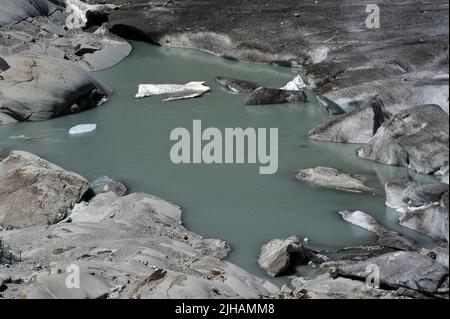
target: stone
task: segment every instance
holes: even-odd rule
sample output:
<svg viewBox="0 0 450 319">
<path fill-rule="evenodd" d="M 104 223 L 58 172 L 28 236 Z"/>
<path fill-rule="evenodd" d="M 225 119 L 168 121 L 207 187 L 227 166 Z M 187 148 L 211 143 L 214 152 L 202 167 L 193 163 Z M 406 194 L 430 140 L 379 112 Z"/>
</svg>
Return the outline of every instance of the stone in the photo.
<svg viewBox="0 0 450 319">
<path fill-rule="evenodd" d="M 211 89 L 203 84 L 206 82 L 190 82 L 184 85 L 176 84 L 140 84 L 138 92 L 135 97 L 140 98 L 156 95 L 166 95 L 169 96 L 162 101 L 168 101 L 184 99 L 199 97 Z"/>
<path fill-rule="evenodd" d="M 399 233 L 388 229 L 381 225 L 371 216 L 363 212 L 359 211 L 350 211 L 340 211 L 339 213 L 343 218 L 344 220 L 357 226 L 367 230 L 377 235 L 378 239 L 375 245 L 387 247 L 399 250 L 412 251 L 418 249 L 414 241 L 414 240 Z"/>
<path fill-rule="evenodd" d="M 307 248 L 303 245 L 303 241 L 298 237 L 294 236 L 284 240 L 276 239 L 266 244 L 262 247 L 258 263 L 270 276 L 275 277 L 283 274 L 288 268 L 293 266 L 295 259 L 299 259 L 304 264 L 312 263 L 319 264 L 326 262 L 328 258 L 312 250 Z"/>
<path fill-rule="evenodd" d="M 0 0 L 0 6 L 2 9 L 0 13 L 0 27 L 9 24 L 18 22 L 27 18 L 31 18 L 39 16 L 47 16 L 53 12 L 57 8 L 57 4 L 55 4 L 55 1 L 43 0 L 16 0 L 12 1 L 8 0 Z"/>
<path fill-rule="evenodd" d="M 386 118 L 386 116 L 380 106 L 375 100 L 371 105 L 359 108 L 334 118 L 325 123 L 320 125 L 309 132 L 308 137 L 313 140 L 340 143 L 363 144 L 368 143 L 373 137 Z"/>
<path fill-rule="evenodd" d="M 386 202 L 386 206 L 395 209 L 402 209 L 408 206 L 404 199 L 403 192 L 409 187 L 418 184 L 410 175 L 405 177 L 399 178 L 388 182 L 385 184 Z"/>
<path fill-rule="evenodd" d="M 404 288 L 415 290 L 425 294 L 437 294 L 442 283 L 449 274 L 447 269 L 439 263 L 432 259 L 421 255 L 415 252 L 394 252 L 365 260 L 367 261 L 352 263 L 337 267 L 337 274 L 343 277 L 356 278 L 365 281 L 369 274 L 368 269 L 369 265 L 379 266 L 380 284 L 385 285 L 393 289 Z"/>
<path fill-rule="evenodd" d="M 280 89 L 268 88 L 258 88 L 251 93 L 247 98 L 245 103 L 248 105 L 268 105 L 272 104 L 295 103 L 305 103 L 307 100 L 306 94 L 302 91 L 289 91 Z"/>
<path fill-rule="evenodd" d="M 14 123 L 18 122 L 15 119 L 8 115 L 0 112 L 0 126 L 3 125 Z"/>
<path fill-rule="evenodd" d="M 217 82 L 225 87 L 235 93 L 250 93 L 259 87 L 257 85 L 251 82 L 247 81 L 230 78 L 226 77 L 219 76 L 215 78 Z"/>
<path fill-rule="evenodd" d="M 20 151 L 14 151 L 0 163 L 0 225 L 8 227 L 20 228 L 41 225 L 55 224 L 65 218 L 69 210 L 80 201 L 89 188 L 87 180 L 77 174 L 67 171 L 32 154 Z"/>
<path fill-rule="evenodd" d="M 399 166 L 405 166 L 418 173 L 427 174 L 432 174 L 448 163 L 449 153 L 449 119 L 447 114 L 437 105 L 421 105 L 399 113 L 383 124 L 369 143 L 358 150 L 357 154 L 362 158 L 385 164 Z"/>
<path fill-rule="evenodd" d="M 112 90 L 105 86 L 79 67 L 69 62 L 45 56 L 29 55 L 14 55 L 3 58 L 11 68 L 0 73 L 3 79 L 0 83 L 0 111 L 12 117 L 18 121 L 40 121 L 78 112 L 98 106 L 103 100 L 112 94 Z M 36 96 L 39 96 L 39 103 L 36 103 Z"/>
<path fill-rule="evenodd" d="M 362 177 L 358 176 L 352 176 L 344 173 L 336 169 L 325 167 L 317 167 L 308 169 L 300 170 L 296 176 L 297 180 L 317 186 L 327 188 L 348 192 L 357 193 L 374 193 L 375 190 L 365 185 Z"/>
</svg>

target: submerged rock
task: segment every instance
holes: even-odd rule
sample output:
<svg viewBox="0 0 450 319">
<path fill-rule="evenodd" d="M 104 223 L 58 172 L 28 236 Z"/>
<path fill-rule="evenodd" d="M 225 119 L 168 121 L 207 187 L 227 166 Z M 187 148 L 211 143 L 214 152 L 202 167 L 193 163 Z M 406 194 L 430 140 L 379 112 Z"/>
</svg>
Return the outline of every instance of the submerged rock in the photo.
<svg viewBox="0 0 450 319">
<path fill-rule="evenodd" d="M 230 78 L 218 76 L 216 79 L 217 82 L 227 88 L 233 92 L 238 93 L 250 93 L 259 87 L 257 85 L 251 82 L 247 81 Z"/>
<path fill-rule="evenodd" d="M 371 105 L 359 108 L 334 118 L 327 122 L 322 124 L 310 131 L 308 135 L 310 139 L 314 140 L 339 143 L 354 143 L 359 144 L 368 143 L 373 137 L 386 118 L 380 105 L 378 102 L 374 101 Z"/>
<path fill-rule="evenodd" d="M 140 98 L 156 95 L 167 95 L 170 96 L 162 101 L 168 101 L 184 99 L 199 97 L 211 89 L 203 84 L 206 82 L 190 82 L 184 85 L 174 84 L 140 84 L 138 92 L 135 97 Z"/>
<path fill-rule="evenodd" d="M 405 166 L 419 173 L 426 174 L 432 174 L 439 170 L 448 163 L 449 153 L 449 117 L 438 105 L 421 105 L 399 113 L 380 127 L 373 139 L 365 146 L 359 149 L 356 153 L 362 158 L 390 165 Z"/>
<path fill-rule="evenodd" d="M 266 244 L 262 247 L 258 263 L 270 276 L 274 277 L 282 274 L 292 266 L 296 259 L 301 261 L 304 264 L 311 262 L 318 264 L 322 264 L 328 260 L 326 256 L 321 255 L 314 251 L 305 247 L 302 239 L 294 236 L 284 240 L 276 239 Z"/>
<path fill-rule="evenodd" d="M 280 89 L 268 88 L 259 88 L 255 90 L 247 97 L 246 102 L 247 105 L 267 105 L 271 104 L 294 103 L 303 103 L 307 101 L 307 95 L 302 91 L 289 91 Z"/>
<path fill-rule="evenodd" d="M 371 272 L 369 266 L 375 266 L 379 268 L 379 276 L 380 284 L 394 289 L 403 288 L 411 289 L 423 293 L 432 295 L 437 294 L 442 284 L 449 274 L 448 269 L 432 259 L 421 255 L 415 252 L 395 252 L 368 259 L 362 262 L 351 263 L 346 265 L 338 266 L 336 271 L 339 276 L 359 279 L 365 281 Z"/>
<path fill-rule="evenodd" d="M 377 235 L 378 237 L 376 244 L 382 246 L 396 249 L 409 251 L 416 250 L 417 246 L 412 239 L 394 231 L 392 231 L 379 224 L 373 217 L 363 212 L 359 211 L 350 211 L 340 211 L 339 213 L 343 218 L 344 220 L 357 226 L 365 229 Z"/>
<path fill-rule="evenodd" d="M 344 173 L 336 169 L 325 167 L 319 167 L 315 168 L 305 169 L 299 171 L 296 177 L 299 181 L 309 183 L 321 187 L 335 189 L 341 191 L 356 193 L 374 193 L 374 189 L 369 187 L 364 184 L 364 180 L 359 176 L 352 176 Z"/>
<path fill-rule="evenodd" d="M 87 180 L 77 174 L 69 172 L 34 155 L 26 152 L 14 151 L 0 163 L 0 225 L 17 228 L 53 224 L 63 220 L 71 208 L 80 201 L 89 188 Z"/>
<path fill-rule="evenodd" d="M 37 121 L 49 119 L 64 115 L 75 113 L 98 106 L 104 99 L 112 94 L 111 90 L 77 66 L 69 62 L 45 56 L 27 55 L 16 55 L 3 58 L 10 67 L 5 71 L 1 72 L 0 91 L 2 98 L 0 102 L 0 111 L 12 117 L 18 121 Z"/>
</svg>

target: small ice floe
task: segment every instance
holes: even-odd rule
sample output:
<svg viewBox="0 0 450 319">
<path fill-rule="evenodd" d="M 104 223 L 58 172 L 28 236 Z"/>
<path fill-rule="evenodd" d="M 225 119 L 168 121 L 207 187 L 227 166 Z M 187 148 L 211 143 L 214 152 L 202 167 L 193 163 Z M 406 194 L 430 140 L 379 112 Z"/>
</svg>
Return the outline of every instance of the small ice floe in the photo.
<svg viewBox="0 0 450 319">
<path fill-rule="evenodd" d="M 310 88 L 310 86 L 306 84 L 303 80 L 300 75 L 297 75 L 293 80 L 286 84 L 287 85 L 281 88 L 283 90 L 297 91 Z"/>
<path fill-rule="evenodd" d="M 162 101 L 168 101 L 186 99 L 198 97 L 209 91 L 210 87 L 204 85 L 205 82 L 190 82 L 186 84 L 143 84 L 139 85 L 139 89 L 136 98 L 141 98 L 149 96 L 158 95 L 166 95 L 169 96 Z"/>
<path fill-rule="evenodd" d="M 96 130 L 97 126 L 96 124 L 82 124 L 71 128 L 69 131 L 70 136 L 71 135 L 75 135 L 88 133 L 93 131 Z"/>
</svg>

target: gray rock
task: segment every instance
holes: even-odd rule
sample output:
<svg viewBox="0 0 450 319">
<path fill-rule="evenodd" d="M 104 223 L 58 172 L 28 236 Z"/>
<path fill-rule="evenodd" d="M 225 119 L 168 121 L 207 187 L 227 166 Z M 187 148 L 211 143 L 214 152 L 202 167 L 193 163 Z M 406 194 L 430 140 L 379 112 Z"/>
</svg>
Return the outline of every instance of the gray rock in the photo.
<svg viewBox="0 0 450 319">
<path fill-rule="evenodd" d="M 82 177 L 74 173 L 66 171 L 32 154 L 25 152 L 14 151 L 0 163 L 0 225 L 17 228 L 41 225 L 53 224 L 65 218 L 69 210 L 75 203 L 79 202 L 89 187 L 88 182 Z"/>
<path fill-rule="evenodd" d="M 368 144 L 357 151 L 358 156 L 370 160 L 390 165 L 405 166 L 419 173 L 428 174 L 434 173 L 448 163 L 449 153 L 449 119 L 447 114 L 437 105 L 421 105 L 399 113 L 381 127 L 373 138 Z"/>
<path fill-rule="evenodd" d="M 230 78 L 218 76 L 217 78 L 216 76 L 216 81 L 233 92 L 238 93 L 250 93 L 259 87 L 257 85 L 251 82 L 247 81 Z"/>
<path fill-rule="evenodd" d="M 400 217 L 400 224 L 411 229 L 418 231 L 438 240 L 444 240 L 448 241 L 449 224 L 448 219 L 448 184 L 438 184 L 420 185 L 415 180 L 410 177 L 404 177 L 387 183 L 385 186 L 387 200 L 386 205 L 402 213 Z"/>
<path fill-rule="evenodd" d="M 280 89 L 266 88 L 259 88 L 255 90 L 247 97 L 246 102 L 247 105 L 268 105 L 272 104 L 293 103 L 303 103 L 307 101 L 306 94 L 302 91 L 289 91 Z"/>
<path fill-rule="evenodd" d="M 408 187 L 418 185 L 416 181 L 410 176 L 406 176 L 401 178 L 390 181 L 385 184 L 386 202 L 386 206 L 396 209 L 400 209 L 405 208 L 409 205 L 404 201 L 404 197 L 403 193 Z"/>
<path fill-rule="evenodd" d="M 360 281 L 342 277 L 334 278 L 327 273 L 324 274 L 321 274 L 310 280 L 305 280 L 301 278 L 295 278 L 291 284 L 294 288 L 293 296 L 305 299 L 411 299 L 394 291 L 384 290 L 370 286 Z"/>
<path fill-rule="evenodd" d="M 1 291 L 6 288 L 6 284 L 10 283 L 11 281 L 11 277 L 3 274 L 1 272 L 0 274 L 0 291 Z"/>
<path fill-rule="evenodd" d="M 449 241 L 449 219 L 448 192 L 443 195 L 441 200 L 437 203 L 433 203 L 416 208 L 407 208 L 400 217 L 400 223 L 401 225 L 425 234 L 435 239 Z"/>
<path fill-rule="evenodd" d="M 258 263 L 270 276 L 275 277 L 282 274 L 291 267 L 295 258 L 300 259 L 305 264 L 312 262 L 317 264 L 321 264 L 327 261 L 328 258 L 312 250 L 305 247 L 302 239 L 294 236 L 284 240 L 276 239 L 266 244 L 262 247 Z"/>
<path fill-rule="evenodd" d="M 363 262 L 357 262 L 337 267 L 337 274 L 344 277 L 357 278 L 363 280 L 367 278 L 370 273 L 368 266 L 372 265 L 379 267 L 380 284 L 385 285 L 394 289 L 403 288 L 411 289 L 423 293 L 432 295 L 437 293 L 442 283 L 448 275 L 448 269 L 432 259 L 413 252 L 394 252 L 369 259 Z"/>
<path fill-rule="evenodd" d="M 0 112 L 0 126 L 3 125 L 14 123 L 18 122 L 15 119 L 8 115 Z"/>
<path fill-rule="evenodd" d="M 50 14 L 60 5 L 59 0 L 54 1 L 44 0 L 16 0 L 12 1 L 8 0 L 0 0 L 0 6 L 2 9 L 0 13 L 0 26 L 4 25 L 18 22 L 27 18 L 30 18 L 38 16 L 47 16 Z"/>
<path fill-rule="evenodd" d="M 359 144 L 368 143 L 385 120 L 386 117 L 379 103 L 375 101 L 371 105 L 356 109 L 332 119 L 326 123 L 322 124 L 310 131 L 308 135 L 310 139 L 314 140 L 339 143 L 355 143 Z"/>
<path fill-rule="evenodd" d="M 374 193 L 375 190 L 365 185 L 362 177 L 358 176 L 352 176 L 344 173 L 336 169 L 325 167 L 316 167 L 318 168 L 305 169 L 299 171 L 296 177 L 299 181 L 304 182 L 315 185 L 321 187 L 327 188 L 334 189 L 341 191 L 356 193 Z"/>
<path fill-rule="evenodd" d="M 419 185 L 413 184 L 406 188 L 403 193 L 403 201 L 410 207 L 418 207 L 434 203 L 440 201 L 443 195 L 449 191 L 449 186 L 446 184 L 437 184 Z"/>
<path fill-rule="evenodd" d="M 357 226 L 365 229 L 377 235 L 378 239 L 376 245 L 387 247 L 400 250 L 412 251 L 418 249 L 414 241 L 414 240 L 399 233 L 388 229 L 381 225 L 371 216 L 363 212 L 359 211 L 350 211 L 340 211 L 339 213 L 343 218 L 344 220 Z"/>
<path fill-rule="evenodd" d="M 45 120 L 68 114 L 79 112 L 96 106 L 106 97 L 112 94 L 112 91 L 77 66 L 69 62 L 45 56 L 27 55 L 15 55 L 3 58 L 10 65 L 9 69 L 0 73 L 3 79 L 0 83 L 0 111 L 9 115 L 19 121 L 36 121 Z M 35 96 L 39 97 L 38 104 Z"/>
</svg>

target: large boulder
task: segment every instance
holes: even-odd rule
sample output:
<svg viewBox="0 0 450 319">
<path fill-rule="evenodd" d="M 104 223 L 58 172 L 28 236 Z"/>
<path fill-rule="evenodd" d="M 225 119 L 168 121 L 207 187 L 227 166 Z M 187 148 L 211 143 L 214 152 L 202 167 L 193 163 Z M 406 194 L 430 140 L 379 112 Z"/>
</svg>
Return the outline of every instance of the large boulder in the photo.
<svg viewBox="0 0 450 319">
<path fill-rule="evenodd" d="M 272 104 L 293 103 L 303 103 L 307 101 L 307 97 L 304 91 L 291 91 L 279 89 L 269 88 L 259 88 L 255 90 L 247 97 L 246 102 L 247 105 L 268 105 Z"/>
<path fill-rule="evenodd" d="M 361 176 L 353 176 L 344 173 L 338 170 L 333 168 L 323 167 L 318 167 L 314 168 L 306 169 L 299 171 L 296 177 L 299 181 L 311 184 L 316 186 L 333 189 L 341 191 L 356 193 L 374 193 L 374 189 L 365 185 L 364 180 Z"/>
<path fill-rule="evenodd" d="M 442 284 L 449 274 L 448 269 L 441 265 L 441 264 L 430 258 L 414 252 L 395 252 L 368 259 L 366 261 L 347 264 L 337 267 L 336 272 L 340 276 L 365 280 L 377 266 L 379 270 L 372 275 L 379 274 L 379 278 L 380 284 L 394 289 L 401 288 L 405 288 L 415 290 L 423 293 L 432 295 L 437 294 Z"/>
<path fill-rule="evenodd" d="M 309 132 L 309 138 L 313 140 L 341 143 L 356 143 L 360 144 L 369 142 L 371 138 L 375 135 L 378 129 L 386 119 L 386 115 L 384 114 L 380 104 L 375 101 L 370 105 L 359 108 L 334 118 L 325 123 L 320 125 Z"/>
<path fill-rule="evenodd" d="M 9 65 L 8 69 L 0 73 L 0 111 L 19 121 L 40 121 L 78 112 L 95 107 L 107 97 L 112 94 L 111 90 L 91 76 L 81 68 L 69 62 L 47 56 L 27 55 L 15 55 L 2 58 Z"/>
<path fill-rule="evenodd" d="M 449 153 L 449 117 L 438 105 L 421 105 L 399 113 L 383 125 L 369 143 L 357 151 L 358 155 L 363 158 L 390 165 L 405 166 L 419 173 L 426 174 L 435 173 L 448 163 Z"/>
<path fill-rule="evenodd" d="M 35 225 L 43 225 L 54 224 L 65 218 L 70 209 L 80 200 L 89 188 L 87 180 L 77 174 L 69 172 L 34 155 L 26 152 L 14 151 L 0 163 L 0 225 L 14 228 L 27 227 Z"/>
<path fill-rule="evenodd" d="M 304 241 L 298 237 L 294 236 L 285 240 L 277 239 L 271 241 L 263 246 L 259 258 L 258 263 L 270 276 L 274 277 L 281 275 L 291 267 L 295 265 L 295 260 L 299 261 L 304 264 L 311 262 L 318 264 L 321 264 L 327 261 L 327 257 L 319 254 L 319 253 L 305 247 L 304 245 Z"/>
</svg>

